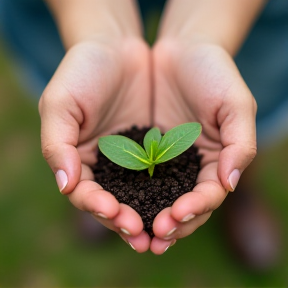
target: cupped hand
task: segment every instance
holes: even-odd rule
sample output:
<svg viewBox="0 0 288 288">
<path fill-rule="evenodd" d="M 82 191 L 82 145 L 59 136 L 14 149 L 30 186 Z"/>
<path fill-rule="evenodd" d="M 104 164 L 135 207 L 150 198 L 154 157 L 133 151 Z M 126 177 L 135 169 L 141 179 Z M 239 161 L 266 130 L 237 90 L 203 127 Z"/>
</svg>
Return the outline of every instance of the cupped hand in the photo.
<svg viewBox="0 0 288 288">
<path fill-rule="evenodd" d="M 142 40 L 135 38 L 127 38 L 120 43 L 112 39 L 96 39 L 78 44 L 69 49 L 64 58 L 40 99 L 39 108 L 41 119 L 41 137 L 42 151 L 44 156 L 55 175 L 60 192 L 68 196 L 73 205 L 82 210 L 88 211 L 104 225 L 120 234 L 120 236 L 139 252 L 143 252 L 149 249 L 150 239 L 147 233 L 143 232 L 143 223 L 137 212 L 125 204 L 119 204 L 115 197 L 95 182 L 91 168 L 97 161 L 96 155 L 98 138 L 103 135 L 114 133 L 129 128 L 136 123 L 139 127 L 151 125 L 151 100 L 150 51 Z"/>
<path fill-rule="evenodd" d="M 256 104 L 254 99 L 239 73 L 232 59 L 225 50 L 216 45 L 184 42 L 168 39 L 162 39 L 153 47 L 154 81 L 154 124 L 164 131 L 182 123 L 196 121 L 202 124 L 203 132 L 196 142 L 199 152 L 203 156 L 201 162 L 201 170 L 197 179 L 197 184 L 192 191 L 178 198 L 172 206 L 161 211 L 154 220 L 153 228 L 155 235 L 150 246 L 151 251 L 157 254 L 162 254 L 175 240 L 188 236 L 207 221 L 213 211 L 223 202 L 228 192 L 234 190 L 241 174 L 256 155 L 255 119 L 256 109 Z"/>
</svg>

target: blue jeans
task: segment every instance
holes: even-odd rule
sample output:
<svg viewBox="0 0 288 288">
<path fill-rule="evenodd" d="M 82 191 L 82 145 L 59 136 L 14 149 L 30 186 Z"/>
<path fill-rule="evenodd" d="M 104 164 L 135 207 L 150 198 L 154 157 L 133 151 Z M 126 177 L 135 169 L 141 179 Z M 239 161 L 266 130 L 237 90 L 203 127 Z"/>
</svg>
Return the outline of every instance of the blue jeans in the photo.
<svg viewBox="0 0 288 288">
<path fill-rule="evenodd" d="M 256 23 L 250 34 L 239 53 L 235 59 L 237 65 L 245 81 L 252 92 L 258 104 L 257 119 L 257 135 L 259 148 L 267 146 L 277 142 L 287 137 L 288 133 L 288 0 L 271 0 Z"/>
<path fill-rule="evenodd" d="M 288 8 L 288 0 L 274 0 L 269 2 L 259 18 L 235 60 L 238 67 L 243 77 L 258 103 L 257 124 L 257 134 L 259 147 L 275 142 L 288 135 Z M 38 0 L 0 0 L 0 26 L 2 35 L 11 48 L 17 58 L 25 69 L 25 74 L 20 77 L 25 77 L 25 81 L 33 85 L 35 94 L 39 97 L 52 76 L 65 53 L 54 22 L 44 3 Z M 139 0 L 142 16 L 145 18 L 149 9 L 162 9 L 166 0 L 157 0 L 153 1 Z"/>
</svg>

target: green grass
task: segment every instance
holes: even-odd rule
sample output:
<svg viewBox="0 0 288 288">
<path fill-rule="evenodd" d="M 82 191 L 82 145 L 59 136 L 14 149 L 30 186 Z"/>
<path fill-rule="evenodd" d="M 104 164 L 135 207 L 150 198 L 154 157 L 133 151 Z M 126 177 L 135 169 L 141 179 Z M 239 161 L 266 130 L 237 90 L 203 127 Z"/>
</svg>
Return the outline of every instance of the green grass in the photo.
<svg viewBox="0 0 288 288">
<path fill-rule="evenodd" d="M 288 287 L 288 254 L 285 246 L 282 262 L 274 269 L 265 273 L 254 273 L 242 267 L 228 248 L 221 232 L 220 209 L 214 212 L 210 220 L 192 235 L 179 241 L 162 256 L 156 256 L 151 253 L 137 254 L 116 235 L 102 245 L 93 245 L 80 241 L 75 229 L 75 211 L 66 198 L 58 192 L 53 175 L 41 155 L 39 134 L 40 124 L 36 102 L 31 101 L 18 83 L 2 48 L 0 47 L 0 204 L 0 287 Z M 276 150 L 268 152 L 259 159 L 262 164 L 256 180 L 263 189 L 263 194 L 278 213 L 282 222 L 284 238 L 287 239 L 288 231 L 287 208 L 288 200 L 287 154 L 288 142 L 278 145 Z"/>
</svg>

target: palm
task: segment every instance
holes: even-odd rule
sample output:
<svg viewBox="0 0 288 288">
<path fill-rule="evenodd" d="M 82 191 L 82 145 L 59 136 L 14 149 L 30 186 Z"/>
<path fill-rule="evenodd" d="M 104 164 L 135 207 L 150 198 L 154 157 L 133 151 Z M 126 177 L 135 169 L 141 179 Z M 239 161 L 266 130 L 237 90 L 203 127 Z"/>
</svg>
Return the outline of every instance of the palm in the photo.
<svg viewBox="0 0 288 288">
<path fill-rule="evenodd" d="M 200 122 L 203 126 L 203 131 L 196 143 L 204 157 L 201 165 L 206 164 L 212 161 L 217 161 L 220 152 L 223 146 L 220 134 L 220 125 L 219 112 L 222 104 L 225 98 L 225 92 L 229 87 L 230 79 L 224 78 L 225 71 L 221 71 L 218 67 L 214 59 L 213 55 L 206 55 L 206 58 L 201 55 L 193 55 L 188 49 L 186 55 L 184 52 L 175 55 L 171 54 L 169 50 L 160 45 L 154 50 L 155 76 L 155 98 L 154 117 L 156 124 L 166 130 L 181 123 L 195 121 Z M 169 57 L 167 62 L 165 56 Z M 221 58 L 217 61 L 221 62 Z"/>
<path fill-rule="evenodd" d="M 142 234 L 143 224 L 139 215 L 132 208 L 120 203 L 108 192 L 103 190 L 101 186 L 94 182 L 94 178 L 91 168 L 95 163 L 98 138 L 103 135 L 117 132 L 135 125 L 142 126 L 150 124 L 151 118 L 150 104 L 151 96 L 151 88 L 149 72 L 150 54 L 144 42 L 137 39 L 130 39 L 123 43 L 114 44 L 112 39 L 104 42 L 96 42 L 84 43 L 75 46 L 68 52 L 44 92 L 40 102 L 40 113 L 42 121 L 42 144 L 43 154 L 53 168 L 55 172 L 61 169 L 66 171 L 69 180 L 64 192 L 77 208 L 91 212 L 102 223 L 109 228 L 119 233 L 127 230 L 131 236 L 139 236 L 143 244 L 138 245 L 138 251 L 146 251 L 149 246 L 149 238 L 147 234 Z"/>
<path fill-rule="evenodd" d="M 114 133 L 131 127 L 131 125 L 149 125 L 150 119 L 150 86 L 149 69 L 148 65 L 149 61 L 149 54 L 145 46 L 142 42 L 133 40 L 131 43 L 127 43 L 121 51 L 99 47 L 86 47 L 81 51 L 71 51 L 77 55 L 72 63 L 75 68 L 67 71 L 67 82 L 63 84 L 69 88 L 69 92 L 81 108 L 84 122 L 80 123 L 80 127 L 77 146 L 83 163 L 90 165 L 96 162 L 95 153 L 98 137 L 104 134 Z"/>
<path fill-rule="evenodd" d="M 226 125 L 229 120 L 227 113 L 222 107 L 230 108 L 224 104 L 230 96 L 231 82 L 238 86 L 240 78 L 230 58 L 217 49 L 202 47 L 198 50 L 194 50 L 185 44 L 181 47 L 176 41 L 172 43 L 159 43 L 153 48 L 155 95 L 154 101 L 155 105 L 153 113 L 155 124 L 165 130 L 185 122 L 197 121 L 203 125 L 203 131 L 196 143 L 203 157 L 201 161 L 201 170 L 198 176 L 197 183 L 192 193 L 180 197 L 173 206 L 157 216 L 154 223 L 154 233 L 161 238 L 168 232 L 160 227 L 180 224 L 180 228 L 174 237 L 179 238 L 185 237 L 207 221 L 211 214 L 222 202 L 227 194 L 221 183 L 219 172 L 219 161 L 222 152 L 228 142 Z M 190 223 L 179 224 L 180 220 L 187 214 L 191 213 L 191 208 L 197 217 Z"/>
</svg>

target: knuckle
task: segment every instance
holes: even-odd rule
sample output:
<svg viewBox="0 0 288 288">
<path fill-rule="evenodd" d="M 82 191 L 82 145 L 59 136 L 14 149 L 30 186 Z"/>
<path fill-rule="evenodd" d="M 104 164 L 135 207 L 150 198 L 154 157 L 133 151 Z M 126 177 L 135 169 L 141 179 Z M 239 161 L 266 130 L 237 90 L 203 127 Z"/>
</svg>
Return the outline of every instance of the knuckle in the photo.
<svg viewBox="0 0 288 288">
<path fill-rule="evenodd" d="M 256 157 L 257 153 L 257 149 L 256 145 L 254 146 L 249 148 L 249 150 L 247 152 L 247 157 L 250 161 L 254 161 L 252 160 Z"/>
<path fill-rule="evenodd" d="M 96 213 L 95 212 L 91 206 L 91 204 L 95 203 L 95 198 L 92 191 L 89 191 L 85 193 L 84 197 L 82 197 L 80 206 L 79 206 L 81 210 L 92 213 Z"/>
<path fill-rule="evenodd" d="M 47 102 L 50 102 L 46 100 L 49 99 L 49 90 L 46 86 L 46 88 L 43 92 L 38 103 L 38 110 L 40 114 L 40 116 L 43 112 L 43 111 L 47 105 Z"/>
<path fill-rule="evenodd" d="M 258 105 L 254 97 L 253 98 L 253 103 L 252 103 L 255 115 L 256 115 L 258 109 Z"/>
<path fill-rule="evenodd" d="M 242 161 L 243 169 L 246 169 L 247 165 L 248 167 L 252 161 L 253 161 L 257 154 L 257 149 L 256 144 L 254 145 L 255 144 L 243 147 L 242 148 L 243 156 Z"/>
<path fill-rule="evenodd" d="M 48 160 L 52 158 L 54 154 L 54 150 L 52 146 L 50 145 L 48 145 L 42 148 L 42 154 L 45 159 Z"/>
<path fill-rule="evenodd" d="M 38 110 L 40 115 L 41 115 L 43 107 L 43 102 L 42 97 L 41 97 L 38 103 Z"/>
</svg>

